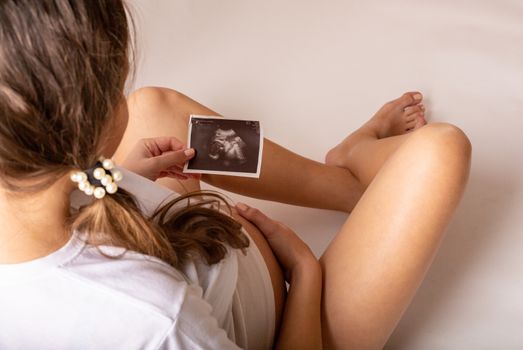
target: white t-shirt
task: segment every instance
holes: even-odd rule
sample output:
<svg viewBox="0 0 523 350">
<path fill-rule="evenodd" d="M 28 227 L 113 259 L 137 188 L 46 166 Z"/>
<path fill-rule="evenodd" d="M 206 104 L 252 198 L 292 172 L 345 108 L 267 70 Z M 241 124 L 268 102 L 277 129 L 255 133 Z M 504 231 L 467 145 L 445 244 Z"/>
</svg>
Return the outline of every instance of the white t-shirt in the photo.
<svg viewBox="0 0 523 350">
<path fill-rule="evenodd" d="M 252 240 L 246 256 L 236 249 L 228 248 L 228 256 L 217 264 L 209 266 L 199 261 L 192 261 L 180 272 L 156 258 L 129 251 L 119 258 L 107 258 L 94 247 L 84 242 L 86 235 L 75 231 L 68 243 L 50 255 L 28 262 L 16 264 L 0 264 L 0 349 L 239 349 L 271 349 L 274 335 L 274 298 L 269 274 L 262 257 Z M 168 189 L 119 167 L 124 174 L 121 186 L 136 195 L 144 212 L 149 213 L 163 200 L 174 195 Z M 90 198 L 75 190 L 72 196 L 72 207 L 77 207 Z M 100 250 L 109 255 L 120 255 L 124 249 L 101 245 Z"/>
</svg>

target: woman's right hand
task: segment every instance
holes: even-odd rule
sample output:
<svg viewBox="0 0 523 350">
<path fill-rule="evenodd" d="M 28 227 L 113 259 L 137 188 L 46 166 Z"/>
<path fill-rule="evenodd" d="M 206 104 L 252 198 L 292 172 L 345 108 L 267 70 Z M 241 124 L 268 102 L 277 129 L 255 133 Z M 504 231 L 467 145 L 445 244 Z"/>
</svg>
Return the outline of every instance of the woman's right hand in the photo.
<svg viewBox="0 0 523 350">
<path fill-rule="evenodd" d="M 243 203 L 237 203 L 236 208 L 240 215 L 255 225 L 262 233 L 271 247 L 273 252 L 285 271 L 285 278 L 290 284 L 293 273 L 300 269 L 306 271 L 313 267 L 319 266 L 319 263 L 307 244 L 300 239 L 292 230 L 280 222 L 273 220 L 257 209 L 250 207 Z"/>
<path fill-rule="evenodd" d="M 170 177 L 183 180 L 191 178 L 199 179 L 201 175 L 183 173 L 183 167 L 185 163 L 195 156 L 195 149 L 187 149 L 181 141 L 174 137 L 155 137 L 153 138 L 146 138 L 138 140 L 121 165 L 125 168 L 153 181 L 162 177 Z"/>
</svg>

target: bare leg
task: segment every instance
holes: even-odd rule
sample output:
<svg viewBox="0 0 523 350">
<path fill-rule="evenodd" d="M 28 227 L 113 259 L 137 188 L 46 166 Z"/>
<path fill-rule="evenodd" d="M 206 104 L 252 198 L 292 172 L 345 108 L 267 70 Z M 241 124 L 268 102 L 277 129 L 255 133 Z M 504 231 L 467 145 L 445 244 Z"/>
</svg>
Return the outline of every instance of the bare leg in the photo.
<svg viewBox="0 0 523 350">
<path fill-rule="evenodd" d="M 457 128 L 448 124 L 433 124 L 424 126 L 404 140 L 378 172 L 342 228 L 320 260 L 324 273 L 324 289 L 322 310 L 324 343 L 328 348 L 347 349 L 379 349 L 383 347 L 412 298 L 433 258 L 444 232 L 461 197 L 469 172 L 471 148 L 467 137 Z M 361 153 L 365 146 L 361 145 Z M 365 141 L 367 145 L 374 145 Z"/>
<path fill-rule="evenodd" d="M 334 164 L 325 165 L 302 157 L 270 141 L 265 138 L 261 175 L 259 179 L 240 178 L 227 176 L 209 175 L 202 178 L 205 182 L 221 188 L 248 196 L 298 205 L 350 212 L 359 199 L 366 186 L 355 177 L 352 172 Z M 114 157 L 117 162 L 123 158 L 138 138 L 160 136 L 174 136 L 186 142 L 189 114 L 215 115 L 219 114 L 182 94 L 170 89 L 158 88 L 143 88 L 132 94 L 129 99 L 129 109 L 130 113 L 129 124 L 121 144 Z M 365 156 L 367 160 L 372 159 L 376 171 L 402 140 L 390 138 L 378 140 L 374 136 L 366 138 L 372 139 L 377 146 L 365 148 L 369 151 Z M 181 181 L 172 179 L 160 179 L 158 182 L 180 193 L 199 189 L 199 182 L 194 180 Z M 413 98 L 414 92 L 388 104 L 394 109 L 414 106 L 417 102 Z M 410 117 L 406 129 L 414 127 Z M 397 129 L 398 134 L 407 130 Z M 395 127 L 401 124 L 393 120 Z M 396 113 L 381 113 L 396 116 Z M 362 163 L 362 168 L 368 168 Z M 368 177 L 374 176 L 369 172 Z M 354 165 L 354 169 L 361 168 Z"/>
<path fill-rule="evenodd" d="M 253 197 L 312 207 L 342 210 L 352 209 L 361 195 L 361 190 L 366 188 L 381 166 L 403 141 L 409 137 L 411 132 L 426 124 L 424 117 L 424 108 L 422 104 L 422 95 L 418 92 L 408 92 L 401 97 L 386 104 L 377 112 L 373 118 L 330 152 L 326 159 L 327 167 L 295 154 L 267 140 L 265 144 L 266 150 L 263 161 L 262 175 L 259 180 L 221 176 L 206 176 L 203 180 L 218 187 Z M 345 168 L 359 180 L 360 188 L 354 187 L 354 181 L 349 181 L 332 167 Z M 339 185 L 346 186 L 346 190 L 334 195 L 332 190 L 336 191 L 340 189 Z"/>
<path fill-rule="evenodd" d="M 384 163 L 409 136 L 411 132 L 426 124 L 424 113 L 425 109 L 421 101 L 422 95 L 416 92 L 410 92 L 395 100 L 386 103 L 370 120 L 327 153 L 325 160 L 326 164 L 347 168 L 351 171 L 366 188 Z"/>
<path fill-rule="evenodd" d="M 363 187 L 347 169 L 318 163 L 300 156 L 270 141 L 265 138 L 261 175 L 259 179 L 255 179 L 213 175 L 203 176 L 202 180 L 221 188 L 249 196 L 299 205 L 344 211 L 349 212 L 363 193 Z M 156 88 L 144 88 L 132 94 L 128 100 L 130 114 L 128 127 L 114 158 L 117 162 L 122 160 L 138 138 L 161 136 L 174 136 L 186 143 L 189 114 L 220 115 L 175 90 Z M 158 182 L 180 193 L 199 189 L 199 182 L 192 180 L 182 181 L 171 179 L 160 179 Z"/>
<path fill-rule="evenodd" d="M 292 152 L 265 138 L 261 175 L 259 179 L 230 177 L 231 176 L 209 175 L 203 176 L 202 180 L 217 187 L 247 196 L 303 206 L 337 210 L 349 212 L 359 199 L 364 189 L 351 173 L 346 169 L 330 166 L 310 160 Z"/>
</svg>

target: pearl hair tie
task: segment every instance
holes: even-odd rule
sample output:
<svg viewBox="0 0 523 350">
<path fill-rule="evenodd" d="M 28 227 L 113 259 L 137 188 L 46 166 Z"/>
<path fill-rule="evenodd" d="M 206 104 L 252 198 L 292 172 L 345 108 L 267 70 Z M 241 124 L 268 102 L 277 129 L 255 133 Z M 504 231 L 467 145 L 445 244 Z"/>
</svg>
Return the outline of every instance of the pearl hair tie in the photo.
<svg viewBox="0 0 523 350">
<path fill-rule="evenodd" d="M 118 190 L 117 182 L 121 181 L 124 175 L 118 170 L 114 168 L 114 163 L 110 158 L 105 159 L 101 156 L 99 160 L 96 164 L 94 168 L 91 168 L 84 171 L 75 171 L 71 174 L 70 178 L 73 182 L 78 183 L 78 188 L 88 196 L 93 195 L 97 198 L 100 199 L 104 197 L 106 193 L 113 194 Z"/>
</svg>

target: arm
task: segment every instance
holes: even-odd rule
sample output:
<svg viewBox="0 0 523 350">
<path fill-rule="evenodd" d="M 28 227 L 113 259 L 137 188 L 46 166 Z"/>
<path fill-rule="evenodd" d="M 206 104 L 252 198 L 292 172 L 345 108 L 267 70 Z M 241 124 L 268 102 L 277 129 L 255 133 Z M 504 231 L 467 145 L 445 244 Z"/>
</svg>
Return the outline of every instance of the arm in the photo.
<svg viewBox="0 0 523 350">
<path fill-rule="evenodd" d="M 304 266 L 292 272 L 289 291 L 286 302 L 284 312 L 281 329 L 277 341 L 277 349 L 322 349 L 321 334 L 320 309 L 322 282 L 321 268 L 318 263 L 310 266 Z"/>
<path fill-rule="evenodd" d="M 320 308 L 322 285 L 322 274 L 320 265 L 308 246 L 291 230 L 284 225 L 269 218 L 258 210 L 249 207 L 242 203 L 236 206 L 239 213 L 258 227 L 264 235 L 285 271 L 285 277 L 290 286 L 285 306 L 283 318 L 275 346 L 278 349 L 322 349 Z"/>
</svg>

